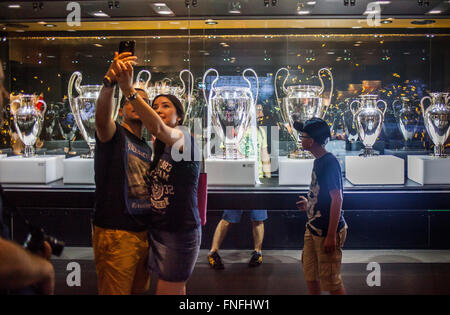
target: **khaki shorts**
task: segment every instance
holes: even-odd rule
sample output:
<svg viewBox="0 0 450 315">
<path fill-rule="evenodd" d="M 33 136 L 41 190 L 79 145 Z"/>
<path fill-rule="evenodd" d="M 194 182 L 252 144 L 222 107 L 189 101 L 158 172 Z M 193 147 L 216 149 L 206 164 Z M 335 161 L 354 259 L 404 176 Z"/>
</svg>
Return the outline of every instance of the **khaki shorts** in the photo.
<svg viewBox="0 0 450 315">
<path fill-rule="evenodd" d="M 306 281 L 320 281 L 321 291 L 335 291 L 341 288 L 342 282 L 340 272 L 342 257 L 342 248 L 346 238 L 347 228 L 346 228 L 337 234 L 337 244 L 339 245 L 333 253 L 325 253 L 323 245 L 325 237 L 319 237 L 311 234 L 307 227 L 304 238 L 304 247 L 302 253 L 303 272 Z"/>
<path fill-rule="evenodd" d="M 94 225 L 93 238 L 93 245 L 97 276 L 97 280 L 98 290 L 100 295 L 118 295 L 141 294 L 145 292 L 149 289 L 150 281 L 150 276 L 147 267 L 149 247 L 147 231 L 143 232 L 135 232 L 120 230 L 105 229 Z"/>
</svg>

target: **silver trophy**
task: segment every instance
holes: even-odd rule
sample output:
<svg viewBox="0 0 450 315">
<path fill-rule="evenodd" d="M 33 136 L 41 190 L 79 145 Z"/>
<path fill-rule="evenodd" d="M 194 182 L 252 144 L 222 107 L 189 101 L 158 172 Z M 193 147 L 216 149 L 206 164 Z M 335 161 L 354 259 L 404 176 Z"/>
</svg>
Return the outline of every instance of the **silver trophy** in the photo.
<svg viewBox="0 0 450 315">
<path fill-rule="evenodd" d="M 172 80 L 168 78 L 165 78 L 159 81 L 155 82 L 152 87 L 151 80 L 151 73 L 147 70 L 141 70 L 137 75 L 135 85 L 134 83 L 135 88 L 143 88 L 147 93 L 151 103 L 155 97 L 160 94 L 169 94 L 174 95 L 180 99 L 185 107 L 186 108 L 192 98 L 192 94 L 194 89 L 194 77 L 192 73 L 188 69 L 180 70 L 179 76 L 182 86 L 182 87 L 172 85 Z M 142 80 L 141 78 L 145 73 L 147 76 L 147 80 Z M 183 74 L 188 74 L 188 80 L 183 79 Z M 187 82 L 188 88 L 185 87 Z"/>
<path fill-rule="evenodd" d="M 17 96 L 19 97 L 11 102 L 11 109 L 13 113 L 14 124 L 19 137 L 25 146 L 24 151 L 24 157 L 29 157 L 34 156 L 35 152 L 34 145 L 41 132 L 44 122 L 44 116 L 47 106 L 43 100 L 39 100 L 39 96 L 31 94 L 31 95 L 24 94 Z M 38 109 L 38 103 L 41 103 L 41 109 Z"/>
<path fill-rule="evenodd" d="M 294 127 L 294 122 L 299 122 L 303 123 L 313 117 L 324 118 L 331 102 L 334 82 L 332 72 L 327 68 L 323 68 L 318 71 L 318 76 L 322 86 L 306 85 L 298 85 L 290 86 L 286 88 L 285 84 L 289 77 L 289 70 L 286 68 L 280 68 L 275 75 L 274 85 L 276 97 L 279 104 L 284 122 L 288 124 L 291 135 L 296 139 L 297 150 L 288 155 L 289 158 L 312 158 L 312 155 L 303 150 L 301 142 L 298 132 Z M 281 85 L 281 89 L 285 95 L 282 100 L 278 97 L 277 86 L 278 74 L 283 70 L 287 72 L 287 76 Z M 327 72 L 331 81 L 331 85 L 328 98 L 324 99 L 325 85 L 321 75 L 322 71 Z"/>
<path fill-rule="evenodd" d="M 350 98 L 346 98 L 346 99 L 338 104 L 339 107 L 342 108 L 343 112 L 343 123 L 346 139 L 351 143 L 355 143 L 358 139 L 358 130 L 357 123 L 355 122 L 353 114 L 350 108 L 350 103 L 354 100 Z"/>
<path fill-rule="evenodd" d="M 395 100 L 392 104 L 394 111 L 394 115 L 398 123 L 399 128 L 402 134 L 405 144 L 404 149 L 409 149 L 413 140 L 415 133 L 417 132 L 420 120 L 420 112 L 418 107 L 414 105 L 410 99 L 406 97 L 402 97 L 398 100 Z"/>
<path fill-rule="evenodd" d="M 68 88 L 68 97 L 71 109 L 80 132 L 87 143 L 89 147 L 89 154 L 80 156 L 83 158 L 94 158 L 95 140 L 95 134 L 96 130 L 95 121 L 95 117 L 96 103 L 103 85 L 87 85 L 81 86 L 82 74 L 78 71 L 73 73 L 69 81 Z M 112 115 L 114 120 L 117 118 L 121 95 L 119 90 L 119 97 L 114 99 L 114 107 Z M 76 97 L 73 96 L 73 87 L 79 95 Z"/>
<path fill-rule="evenodd" d="M 248 68 L 243 71 L 242 76 L 247 83 L 248 87 L 227 86 L 219 87 L 215 86 L 219 78 L 217 70 L 211 68 L 206 71 L 203 77 L 203 94 L 208 107 L 208 114 L 212 124 L 219 138 L 225 145 L 223 158 L 227 160 L 232 159 L 238 159 L 245 158 L 239 152 L 239 145 L 247 130 L 250 125 L 253 115 L 256 115 L 256 102 L 258 97 L 259 87 L 259 82 L 256 72 L 252 69 Z M 216 76 L 211 85 L 209 96 L 206 96 L 206 87 L 205 83 L 207 75 L 211 72 L 215 72 Z M 251 82 L 245 77 L 246 72 L 251 72 L 256 78 L 256 92 L 253 97 Z"/>
<path fill-rule="evenodd" d="M 360 155 L 367 156 L 371 156 L 375 155 L 373 147 L 381 131 L 387 106 L 386 102 L 382 100 L 377 100 L 378 96 L 369 94 L 367 95 L 360 95 L 358 100 L 354 100 L 350 105 L 350 107 L 357 125 L 359 137 L 363 143 L 364 147 L 364 152 Z M 378 103 L 384 103 L 384 109 L 380 110 L 377 106 Z M 358 106 L 354 106 L 356 103 Z"/>
<path fill-rule="evenodd" d="M 450 114 L 449 97 L 449 93 L 434 92 L 427 96 L 423 97 L 420 102 L 424 119 L 424 123 L 427 131 L 434 144 L 434 156 L 439 157 L 448 157 L 444 152 L 444 145 L 450 134 Z M 429 107 L 425 109 L 424 102 L 427 98 L 431 103 Z"/>
</svg>

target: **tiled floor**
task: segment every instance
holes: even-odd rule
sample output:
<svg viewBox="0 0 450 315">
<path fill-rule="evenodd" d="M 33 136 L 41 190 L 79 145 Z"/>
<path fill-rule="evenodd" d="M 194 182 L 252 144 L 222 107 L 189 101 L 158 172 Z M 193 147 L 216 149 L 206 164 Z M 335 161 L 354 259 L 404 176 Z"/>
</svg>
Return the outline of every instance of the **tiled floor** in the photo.
<svg viewBox="0 0 450 315">
<path fill-rule="evenodd" d="M 343 281 L 349 294 L 450 294 L 450 250 L 344 250 L 342 272 Z M 193 295 L 295 295 L 307 293 L 300 262 L 301 251 L 283 250 L 263 251 L 264 262 L 259 268 L 248 268 L 247 264 L 251 251 L 233 250 L 222 250 L 220 253 L 226 266 L 225 270 L 217 271 L 210 268 L 207 262 L 207 250 L 201 250 L 196 266 L 187 286 L 187 293 Z M 92 248 L 79 248 L 73 247 L 65 249 L 62 256 L 53 260 L 56 273 L 56 294 L 96 294 L 96 276 Z M 81 287 L 67 286 L 66 279 L 72 270 L 67 271 L 67 265 L 71 262 L 76 262 L 80 265 L 81 275 Z M 368 286 L 367 281 L 373 269 L 367 269 L 370 262 L 378 262 L 380 269 L 380 286 Z M 154 290 L 154 281 L 152 281 L 151 294 Z"/>
</svg>

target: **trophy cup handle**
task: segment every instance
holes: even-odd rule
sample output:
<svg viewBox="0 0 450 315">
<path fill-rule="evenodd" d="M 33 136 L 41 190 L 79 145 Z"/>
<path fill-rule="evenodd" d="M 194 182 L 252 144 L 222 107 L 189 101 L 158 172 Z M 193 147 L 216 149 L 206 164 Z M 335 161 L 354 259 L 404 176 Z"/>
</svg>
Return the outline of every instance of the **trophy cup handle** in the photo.
<svg viewBox="0 0 450 315">
<path fill-rule="evenodd" d="M 17 98 L 13 100 L 10 104 L 10 110 L 13 116 L 15 116 L 16 109 L 14 105 L 13 107 L 13 104 L 18 103 L 20 106 L 20 100 Z"/>
<path fill-rule="evenodd" d="M 396 106 L 396 102 L 397 104 L 398 102 L 402 104 L 402 101 L 397 99 L 392 102 L 392 106 L 394 113 L 395 118 L 398 119 L 399 115 L 399 112 L 403 106 L 401 105 L 398 110 L 398 107 Z"/>
<path fill-rule="evenodd" d="M 358 100 L 355 100 L 351 102 L 350 106 L 349 106 L 351 111 L 354 117 L 361 104 L 362 103 Z M 359 105 L 355 108 L 357 109 L 354 109 L 353 104 L 354 104 L 356 103 Z"/>
<path fill-rule="evenodd" d="M 383 116 L 383 118 L 387 109 L 387 103 L 383 100 L 379 100 L 378 99 L 377 104 L 381 102 L 382 103 L 385 105 L 383 111 L 382 109 Z"/>
<path fill-rule="evenodd" d="M 288 94 L 288 92 L 286 88 L 285 89 L 285 84 L 289 76 L 289 70 L 286 68 L 282 67 L 276 72 L 274 82 L 274 87 L 276 98 L 276 99 L 280 105 L 281 104 L 278 96 L 277 87 L 277 83 L 278 73 L 283 70 L 285 70 L 287 73 L 287 75 L 281 86 L 281 88 L 285 94 Z"/>
<path fill-rule="evenodd" d="M 135 85 L 139 83 L 140 81 L 140 79 L 143 74 L 147 74 L 148 75 L 148 79 L 145 81 L 144 88 L 146 90 L 148 89 L 151 78 L 151 73 L 147 70 L 142 70 L 137 74 L 136 81 Z"/>
<path fill-rule="evenodd" d="M 203 77 L 202 83 L 203 87 L 203 94 L 205 101 L 207 105 L 210 103 L 210 99 L 212 95 L 214 88 L 215 83 L 218 81 L 219 77 L 218 71 L 213 68 L 209 68 L 205 73 Z M 209 73 L 210 72 L 215 72 L 216 74 L 216 78 L 212 81 L 210 92 L 207 98 L 206 93 L 206 78 Z"/>
<path fill-rule="evenodd" d="M 82 75 L 79 71 L 75 71 L 71 76 L 69 80 L 68 89 L 68 93 L 69 99 L 72 98 L 73 88 L 74 87 L 78 94 L 82 94 L 80 86 L 82 79 Z"/>
<path fill-rule="evenodd" d="M 321 88 L 319 94 L 320 95 L 324 92 L 325 88 L 325 86 L 320 74 L 322 70 L 328 73 L 330 77 L 331 83 L 330 94 L 328 100 L 328 104 L 326 104 L 325 109 L 325 110 L 322 117 L 326 117 L 325 116 L 331 103 L 334 86 L 334 79 L 332 73 L 330 69 L 326 67 L 319 69 L 318 74 L 319 79 L 321 83 Z"/>
<path fill-rule="evenodd" d="M 182 78 L 183 73 L 187 72 L 189 74 L 188 85 L 190 80 L 190 84 L 188 88 L 188 99 L 192 97 L 193 92 L 194 88 L 194 77 L 191 71 L 187 69 L 185 69 L 181 71 L 180 72 L 179 76 L 182 83 L 183 87 L 180 94 L 181 95 L 185 94 L 186 90 L 186 85 L 183 79 Z"/>
<path fill-rule="evenodd" d="M 257 74 L 253 69 L 249 68 L 248 68 L 243 71 L 242 76 L 247 83 L 248 83 L 250 91 L 252 90 L 252 87 L 250 81 L 245 77 L 245 73 L 248 71 L 252 72 L 254 75 L 256 79 L 256 92 L 255 97 L 253 101 L 253 105 L 256 106 L 257 101 L 259 92 L 259 82 Z"/>
<path fill-rule="evenodd" d="M 112 116 L 113 114 L 113 119 L 115 122 L 117 118 L 119 113 L 120 105 L 120 101 L 122 98 L 122 92 L 120 88 L 118 88 L 118 97 L 116 100 L 114 97 L 114 106 L 115 104 L 113 111 Z M 150 103 L 149 105 L 151 105 Z M 147 85 L 147 82 L 146 83 Z"/>
<path fill-rule="evenodd" d="M 68 87 L 68 94 L 69 104 L 72 111 L 73 112 L 74 111 L 73 99 L 73 89 L 75 86 L 75 89 L 80 96 L 82 94 L 80 86 L 82 78 L 82 74 L 80 72 L 76 71 L 71 76 L 69 80 Z"/>
<path fill-rule="evenodd" d="M 420 102 L 422 113 L 422 114 L 425 119 L 425 109 L 426 109 L 424 105 L 424 101 L 427 99 L 429 99 L 430 103 L 432 102 L 431 98 L 430 96 L 426 96 L 422 98 Z"/>
</svg>

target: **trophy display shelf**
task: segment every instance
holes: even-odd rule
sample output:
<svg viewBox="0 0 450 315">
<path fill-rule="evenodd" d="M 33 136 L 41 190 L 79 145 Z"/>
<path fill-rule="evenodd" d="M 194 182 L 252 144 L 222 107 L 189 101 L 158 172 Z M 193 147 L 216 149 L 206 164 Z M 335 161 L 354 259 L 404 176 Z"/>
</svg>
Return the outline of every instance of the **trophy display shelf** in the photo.
<svg viewBox="0 0 450 315">
<path fill-rule="evenodd" d="M 42 156 L 37 155 L 32 157 L 14 156 L 7 157 L 0 159 L 0 183 L 25 183 L 46 184 L 62 178 L 64 165 L 63 166 L 64 156 L 62 155 L 58 155 L 52 156 L 48 155 Z"/>
<path fill-rule="evenodd" d="M 408 166 L 407 167 L 408 178 L 422 185 L 433 184 L 450 184 L 450 156 L 444 157 L 438 157 L 431 155 L 409 155 L 407 159 Z"/>
<path fill-rule="evenodd" d="M 95 184 L 94 171 L 94 158 L 83 158 L 79 156 L 75 156 L 64 160 L 64 167 L 63 184 Z"/>
<path fill-rule="evenodd" d="M 405 171 L 404 160 L 398 157 L 390 155 L 381 155 L 377 156 L 345 156 L 345 177 L 354 185 L 402 185 L 405 181 Z"/>
<path fill-rule="evenodd" d="M 312 171 L 314 163 L 314 159 L 295 159 L 287 157 L 279 157 L 278 161 L 279 171 L 279 185 L 309 185 L 311 182 Z"/>
<path fill-rule="evenodd" d="M 208 175 L 208 185 L 220 185 L 243 186 L 254 186 L 258 181 L 258 177 L 256 161 L 253 159 L 243 159 L 229 160 L 217 158 L 210 158 L 205 161 L 205 170 Z"/>
</svg>

